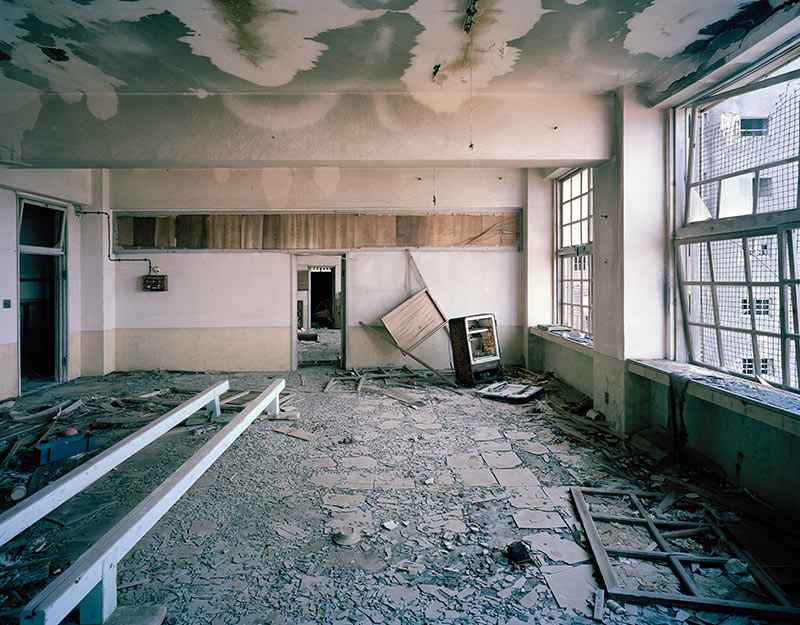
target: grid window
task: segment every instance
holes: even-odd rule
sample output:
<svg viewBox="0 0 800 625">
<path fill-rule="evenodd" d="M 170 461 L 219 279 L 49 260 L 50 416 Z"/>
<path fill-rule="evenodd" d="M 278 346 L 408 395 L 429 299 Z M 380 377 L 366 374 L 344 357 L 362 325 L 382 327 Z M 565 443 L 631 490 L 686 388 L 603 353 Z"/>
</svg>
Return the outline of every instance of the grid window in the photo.
<svg viewBox="0 0 800 625">
<path fill-rule="evenodd" d="M 559 283 L 558 294 L 558 314 L 560 323 L 588 334 L 592 334 L 592 294 L 593 290 L 592 277 L 593 273 L 592 254 L 593 222 L 592 193 L 593 185 L 591 169 L 583 169 L 558 181 L 557 237 L 558 241 L 558 250 L 556 260 L 556 271 Z"/>
<path fill-rule="evenodd" d="M 743 376 L 761 376 L 774 385 L 800 392 L 800 385 L 800 226 L 791 211 L 797 211 L 800 163 L 800 78 L 783 81 L 725 99 L 718 96 L 706 106 L 700 102 L 690 115 L 694 135 L 688 146 L 690 169 L 686 178 L 684 224 L 677 232 L 683 314 L 692 362 Z M 785 213 L 775 219 L 765 213 Z M 763 114 L 753 117 L 753 110 Z"/>
</svg>

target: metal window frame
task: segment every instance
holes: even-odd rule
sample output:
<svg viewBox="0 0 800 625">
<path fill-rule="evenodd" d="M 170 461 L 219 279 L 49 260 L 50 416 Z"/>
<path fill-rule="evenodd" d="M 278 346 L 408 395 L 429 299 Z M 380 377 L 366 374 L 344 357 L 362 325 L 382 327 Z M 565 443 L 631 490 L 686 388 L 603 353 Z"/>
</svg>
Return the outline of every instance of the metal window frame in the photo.
<svg viewBox="0 0 800 625">
<path fill-rule="evenodd" d="M 764 568 L 729 540 L 708 511 L 701 522 L 677 521 L 657 518 L 650 514 L 642 500 L 664 499 L 664 493 L 577 487 L 569 489 L 608 596 L 618 601 L 646 604 L 656 603 L 695 609 L 735 611 L 757 616 L 777 617 L 781 615 L 793 617 L 800 615 L 800 608 L 793 606 Z M 747 563 L 748 571 L 757 583 L 774 602 L 773 604 L 721 599 L 704 596 L 691 576 L 692 564 L 723 568 L 729 558 L 677 551 L 668 541 L 664 530 L 684 529 L 712 535 L 725 542 L 733 556 Z M 659 562 L 669 567 L 686 592 L 676 593 L 631 589 L 623 586 L 613 567 L 610 557 L 616 557 Z M 595 521 L 599 521 L 646 528 L 656 548 L 652 550 L 639 550 L 604 544 Z M 617 516 L 593 513 L 583 494 L 629 499 L 639 516 Z"/>
<path fill-rule="evenodd" d="M 792 383 L 789 359 L 789 345 L 794 344 L 795 363 L 796 371 L 800 372 L 800 288 L 799 264 L 796 259 L 792 231 L 800 230 L 800 222 L 782 224 L 772 230 L 744 231 L 732 236 L 715 236 L 687 238 L 675 241 L 679 289 L 689 353 L 689 363 L 758 381 L 756 375 L 763 375 L 761 365 L 762 361 L 771 359 L 761 357 L 758 339 L 764 337 L 780 339 L 781 382 L 772 382 L 777 387 L 800 393 L 800 378 L 796 386 Z M 778 270 L 777 280 L 773 282 L 756 281 L 752 279 L 752 269 L 749 256 L 750 239 L 772 234 L 777 238 Z M 711 245 L 712 241 L 726 241 L 739 242 L 743 252 L 745 280 L 741 282 L 716 280 Z M 721 321 L 717 288 L 727 286 L 746 287 L 748 295 L 746 299 L 749 310 L 750 328 L 725 326 Z M 753 375 L 725 366 L 725 346 L 722 340 L 722 332 L 732 332 L 749 335 L 753 349 Z M 757 319 L 772 315 L 774 307 L 770 304 L 768 313 L 757 313 L 756 301 L 770 298 L 756 298 L 753 289 L 759 287 L 777 288 L 780 299 L 779 331 L 758 329 Z M 712 297 L 713 323 L 692 319 L 688 306 L 687 287 L 710 287 Z M 692 336 L 691 327 L 712 329 L 716 333 L 718 366 L 699 360 Z M 708 280 L 686 280 L 687 251 L 693 245 L 703 245 L 707 249 L 709 274 Z M 794 332 L 789 331 L 789 302 L 790 298 Z"/>
<path fill-rule="evenodd" d="M 683 184 L 677 186 L 682 190 L 682 223 L 676 226 L 673 239 L 673 251 L 676 265 L 677 285 L 689 363 L 755 380 L 760 372 L 762 359 L 758 342 L 760 336 L 780 339 L 781 383 L 774 385 L 800 393 L 800 321 L 798 309 L 798 264 L 791 231 L 800 228 L 800 152 L 789 157 L 705 179 L 700 174 L 699 115 L 730 98 L 799 79 L 800 69 L 765 79 L 745 86 L 716 93 L 682 107 L 688 126 Z M 755 177 L 751 214 L 711 219 L 703 222 L 688 222 L 692 190 L 703 185 L 716 184 L 718 216 L 723 181 L 752 173 Z M 758 182 L 765 171 L 790 164 L 797 164 L 797 203 L 782 211 L 757 213 L 759 194 Z M 715 281 L 711 244 L 713 240 L 738 240 L 743 244 L 746 282 Z M 751 238 L 772 234 L 777 237 L 778 282 L 753 281 L 748 243 Z M 725 327 L 720 322 L 717 288 L 726 286 L 746 286 L 750 321 L 750 329 Z M 725 367 L 725 346 L 722 341 L 723 330 L 748 334 L 752 342 L 754 375 L 746 375 Z M 754 288 L 776 286 L 779 293 L 779 332 L 758 330 Z M 712 324 L 690 320 L 687 288 L 695 286 L 710 286 L 714 319 Z M 698 360 L 692 327 L 713 329 L 716 333 L 719 367 Z M 705 244 L 708 255 L 709 280 L 686 280 L 687 252 L 694 243 Z M 789 359 L 790 346 L 794 346 L 795 381 L 792 380 Z M 789 304 L 791 300 L 793 332 L 789 332 Z M 769 315 L 773 314 L 774 306 L 770 305 Z"/>
<path fill-rule="evenodd" d="M 593 202 L 594 180 L 592 168 L 576 168 L 555 180 L 555 239 L 556 254 L 554 259 L 556 288 L 555 309 L 555 319 L 562 324 L 573 328 L 573 311 L 579 309 L 581 319 L 588 318 L 588 328 L 582 327 L 574 328 L 590 335 L 594 332 L 594 292 L 593 288 L 594 274 L 593 260 L 594 210 Z M 563 207 L 565 202 L 563 195 L 563 184 L 568 180 L 581 176 L 584 172 L 588 172 L 588 189 L 569 199 L 570 202 L 585 196 L 588 200 L 588 216 L 575 221 L 563 222 Z M 562 264 L 564 258 L 579 256 L 577 249 L 581 250 L 580 257 L 587 257 L 587 269 L 588 277 L 579 279 L 565 278 Z M 581 224 L 585 221 L 588 225 L 589 241 L 568 246 L 563 246 L 563 227 Z M 581 292 L 581 303 L 564 302 L 564 283 L 579 284 Z M 582 305 L 583 284 L 588 284 L 589 305 Z M 570 312 L 569 319 L 565 319 L 564 310 L 565 305 L 569 307 Z"/>
</svg>

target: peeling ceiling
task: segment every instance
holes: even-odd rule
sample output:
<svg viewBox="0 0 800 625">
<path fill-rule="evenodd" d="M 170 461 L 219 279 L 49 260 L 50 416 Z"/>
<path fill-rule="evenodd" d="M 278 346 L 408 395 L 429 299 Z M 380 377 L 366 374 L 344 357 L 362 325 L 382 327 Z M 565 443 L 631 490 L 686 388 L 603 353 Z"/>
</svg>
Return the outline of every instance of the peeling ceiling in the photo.
<svg viewBox="0 0 800 625">
<path fill-rule="evenodd" d="M 524 163 L 531 167 L 607 159 L 610 133 L 608 98 L 603 95 L 622 86 L 649 85 L 659 95 L 707 73 L 776 32 L 785 40 L 800 31 L 800 0 L 170 0 L 0 0 L 0 167 L 59 167 L 268 166 L 276 163 L 381 162 Z"/>
<path fill-rule="evenodd" d="M 711 55 L 715 47 L 739 38 L 788 4 L 783 0 L 337 0 L 175 0 L 165 3 L 142 0 L 0 0 L 0 91 L 7 93 L 58 93 L 68 102 L 94 93 L 107 95 L 87 98 L 89 108 L 102 118 L 115 103 L 107 94 L 142 93 L 242 94 L 259 93 L 411 93 L 424 105 L 432 94 L 453 94 L 453 109 L 469 91 L 495 93 L 557 91 L 603 92 L 627 84 L 648 84 L 689 55 Z"/>
</svg>

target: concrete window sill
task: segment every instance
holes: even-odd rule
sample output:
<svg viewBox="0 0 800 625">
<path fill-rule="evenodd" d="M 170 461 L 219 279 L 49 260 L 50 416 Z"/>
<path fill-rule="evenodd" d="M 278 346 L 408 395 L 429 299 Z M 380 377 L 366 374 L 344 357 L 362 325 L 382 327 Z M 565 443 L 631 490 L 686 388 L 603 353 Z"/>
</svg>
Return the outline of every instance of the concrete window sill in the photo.
<svg viewBox="0 0 800 625">
<path fill-rule="evenodd" d="M 781 390 L 760 385 L 728 375 L 689 364 L 666 360 L 627 360 L 628 372 L 666 386 L 670 386 L 670 374 L 675 372 L 692 374 L 698 377 L 689 382 L 686 391 L 688 395 L 749 417 L 796 436 L 800 436 L 800 396 Z"/>
<path fill-rule="evenodd" d="M 594 348 L 586 344 L 537 327 L 529 327 L 530 334 L 570 349 L 575 350 L 585 355 L 594 357 Z"/>
</svg>

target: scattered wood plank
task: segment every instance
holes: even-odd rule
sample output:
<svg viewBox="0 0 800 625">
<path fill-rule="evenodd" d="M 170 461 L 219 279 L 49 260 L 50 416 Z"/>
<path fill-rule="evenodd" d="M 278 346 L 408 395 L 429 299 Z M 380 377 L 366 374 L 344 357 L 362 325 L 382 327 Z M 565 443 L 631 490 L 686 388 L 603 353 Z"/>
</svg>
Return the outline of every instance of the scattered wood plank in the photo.
<svg viewBox="0 0 800 625">
<path fill-rule="evenodd" d="M 415 360 L 425 368 L 433 373 L 442 380 L 449 385 L 455 387 L 455 383 L 447 378 L 441 373 L 430 365 L 411 353 L 405 350 L 389 339 L 376 329 L 359 320 L 360 326 L 394 347 L 400 351 L 405 355 Z"/>
</svg>

